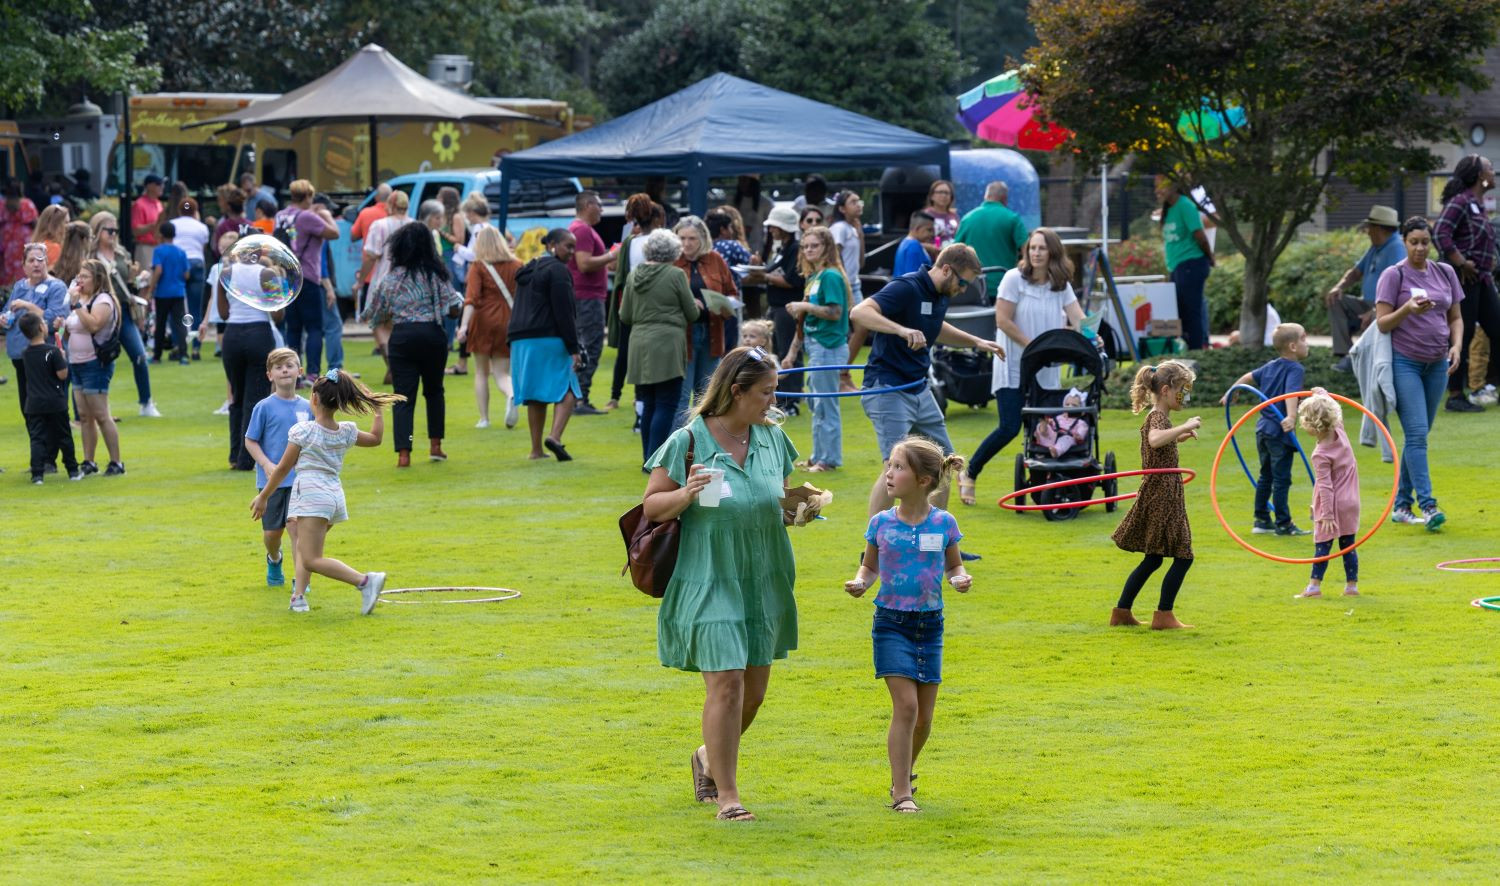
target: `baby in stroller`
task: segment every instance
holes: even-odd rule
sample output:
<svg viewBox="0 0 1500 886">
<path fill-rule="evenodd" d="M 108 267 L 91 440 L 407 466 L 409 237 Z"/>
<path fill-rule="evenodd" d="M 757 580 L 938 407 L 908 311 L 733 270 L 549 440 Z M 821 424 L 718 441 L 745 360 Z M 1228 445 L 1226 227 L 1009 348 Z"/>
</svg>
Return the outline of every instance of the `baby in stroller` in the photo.
<svg viewBox="0 0 1500 886">
<path fill-rule="evenodd" d="M 1037 423 L 1034 433 L 1034 441 L 1049 452 L 1054 458 L 1058 458 L 1076 447 L 1087 448 L 1091 426 L 1083 416 L 1072 413 L 1060 413 Z M 1086 405 L 1087 393 L 1075 387 L 1069 390 L 1063 401 L 1064 407 L 1082 407 Z"/>
</svg>

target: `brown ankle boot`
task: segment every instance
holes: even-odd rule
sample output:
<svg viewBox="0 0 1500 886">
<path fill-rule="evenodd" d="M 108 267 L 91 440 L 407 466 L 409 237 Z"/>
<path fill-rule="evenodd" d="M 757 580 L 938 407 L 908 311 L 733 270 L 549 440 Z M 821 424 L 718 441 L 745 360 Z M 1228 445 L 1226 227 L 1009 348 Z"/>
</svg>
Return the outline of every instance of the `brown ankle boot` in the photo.
<svg viewBox="0 0 1500 886">
<path fill-rule="evenodd" d="M 1172 611 L 1164 611 L 1158 610 L 1153 612 L 1151 630 L 1189 629 L 1194 626 L 1180 622 Z"/>
<path fill-rule="evenodd" d="M 447 461 L 447 457 L 441 448 L 441 438 L 430 438 L 430 449 L 429 456 L 432 461 L 437 462 Z"/>
<path fill-rule="evenodd" d="M 410 450 L 398 450 L 398 468 L 406 468 L 410 466 Z"/>
<path fill-rule="evenodd" d="M 1142 623 L 1136 619 L 1130 609 L 1114 608 L 1111 614 L 1109 624 L 1111 626 L 1140 626 Z"/>
</svg>

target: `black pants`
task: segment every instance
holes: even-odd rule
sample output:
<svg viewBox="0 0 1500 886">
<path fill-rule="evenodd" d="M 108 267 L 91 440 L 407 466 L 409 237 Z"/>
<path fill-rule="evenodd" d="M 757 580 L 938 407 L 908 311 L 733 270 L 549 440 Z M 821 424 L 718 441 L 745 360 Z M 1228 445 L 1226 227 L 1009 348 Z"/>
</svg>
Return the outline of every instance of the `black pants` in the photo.
<svg viewBox="0 0 1500 886">
<path fill-rule="evenodd" d="M 1148 554 L 1128 577 L 1117 605 L 1120 609 L 1130 609 L 1144 584 L 1161 565 L 1164 559 L 1161 555 Z M 1172 564 L 1162 582 L 1160 599 L 1157 609 L 1166 612 L 1172 610 L 1183 580 L 1194 561 L 1190 558 L 1174 558 Z"/>
<path fill-rule="evenodd" d="M 55 463 L 57 455 L 61 452 L 64 464 L 70 475 L 78 469 L 68 412 L 64 411 L 25 415 L 30 440 L 31 474 L 33 478 L 42 476 L 47 465 Z"/>
<path fill-rule="evenodd" d="M 15 358 L 12 362 L 16 376 L 15 381 L 21 409 L 23 416 L 25 415 L 26 403 L 26 391 L 27 387 L 25 366 L 23 361 Z"/>
<path fill-rule="evenodd" d="M 235 467 L 242 470 L 252 469 L 255 463 L 242 444 L 254 406 L 271 394 L 272 386 L 267 376 L 266 359 L 276 346 L 270 322 L 226 325 L 221 344 L 223 366 L 230 388 L 229 431 L 229 461 Z"/>
<path fill-rule="evenodd" d="M 183 325 L 186 308 L 186 297 L 158 298 L 156 304 L 157 309 L 153 353 L 153 359 L 160 360 L 170 334 L 174 357 L 180 358 L 187 356 L 187 330 Z"/>
<path fill-rule="evenodd" d="M 1481 326 L 1492 343 L 1500 342 L 1500 297 L 1497 293 L 1494 277 L 1488 273 L 1480 273 L 1475 282 L 1463 284 L 1465 298 L 1460 304 L 1460 311 L 1463 322 L 1463 339 L 1457 369 L 1448 377 L 1448 389 L 1450 396 L 1461 395 L 1468 381 L 1469 351 L 1477 328 Z M 1493 379 L 1496 374 L 1496 359 L 1492 352 L 1489 374 Z"/>
<path fill-rule="evenodd" d="M 977 480 L 986 464 L 1023 430 L 1022 408 L 1024 404 L 1022 391 L 1018 388 L 1001 388 L 996 390 L 998 426 L 986 436 L 976 451 L 967 468 L 968 477 Z"/>
<path fill-rule="evenodd" d="M 798 328 L 798 321 L 787 312 L 784 306 L 773 304 L 770 308 L 770 314 L 773 324 L 773 349 L 779 359 L 787 354 Z M 778 402 L 792 398 L 785 396 L 803 393 L 803 373 L 793 373 L 781 377 L 778 381 Z M 800 367 L 804 365 L 800 353 L 793 366 Z"/>
<path fill-rule="evenodd" d="M 610 399 L 618 403 L 622 396 L 628 362 L 628 354 L 631 326 L 621 322 L 619 330 L 616 361 L 614 365 Z"/>
<path fill-rule="evenodd" d="M 420 384 L 426 407 L 428 438 L 439 439 L 445 436 L 444 373 L 448 348 L 443 327 L 436 322 L 396 324 L 393 328 L 387 347 L 395 392 L 407 398 L 392 407 L 394 431 L 394 447 L 398 452 L 413 449 L 415 402 Z"/>
</svg>

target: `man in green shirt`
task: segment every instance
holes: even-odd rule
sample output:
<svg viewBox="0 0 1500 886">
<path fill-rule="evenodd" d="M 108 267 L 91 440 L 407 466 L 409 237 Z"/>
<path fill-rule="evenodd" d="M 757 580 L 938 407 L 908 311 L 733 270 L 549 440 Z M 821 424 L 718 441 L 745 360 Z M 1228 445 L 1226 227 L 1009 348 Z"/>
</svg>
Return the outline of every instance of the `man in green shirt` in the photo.
<svg viewBox="0 0 1500 886">
<path fill-rule="evenodd" d="M 992 297 L 997 293 L 1005 271 L 1015 266 L 1030 232 L 1017 213 L 1007 208 L 1008 187 L 1003 181 L 994 181 L 987 185 L 983 204 L 963 217 L 954 241 L 967 244 L 975 250 L 983 266 L 1000 268 L 986 274 L 986 290 Z"/>
<path fill-rule="evenodd" d="M 1190 351 L 1209 347 L 1209 309 L 1204 293 L 1206 282 L 1215 260 L 1202 223 L 1199 208 L 1178 184 L 1163 176 L 1157 176 L 1156 193 L 1161 203 L 1161 220 L 1165 261 L 1171 279 L 1175 286 L 1179 317 L 1182 323 L 1183 336 Z"/>
</svg>

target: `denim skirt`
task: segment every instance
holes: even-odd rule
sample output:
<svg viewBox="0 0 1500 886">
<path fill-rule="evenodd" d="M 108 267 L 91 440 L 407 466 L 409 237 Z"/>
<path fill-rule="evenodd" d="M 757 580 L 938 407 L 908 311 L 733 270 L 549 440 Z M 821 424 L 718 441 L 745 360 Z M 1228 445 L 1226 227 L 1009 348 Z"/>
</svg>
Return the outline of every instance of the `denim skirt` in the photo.
<svg viewBox="0 0 1500 886">
<path fill-rule="evenodd" d="M 943 610 L 925 611 L 901 611 L 876 606 L 872 630 L 873 652 L 876 679 L 894 676 L 907 678 L 920 683 L 941 683 L 941 671 L 944 623 Z"/>
</svg>

